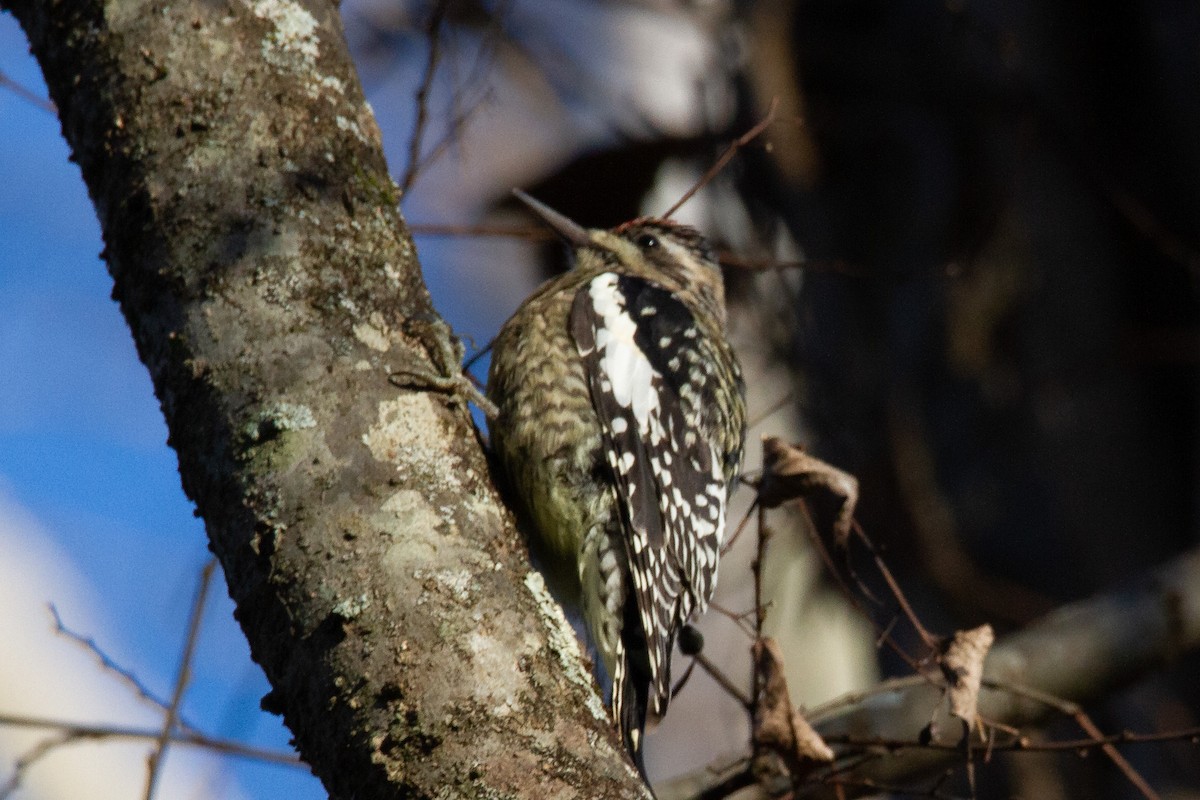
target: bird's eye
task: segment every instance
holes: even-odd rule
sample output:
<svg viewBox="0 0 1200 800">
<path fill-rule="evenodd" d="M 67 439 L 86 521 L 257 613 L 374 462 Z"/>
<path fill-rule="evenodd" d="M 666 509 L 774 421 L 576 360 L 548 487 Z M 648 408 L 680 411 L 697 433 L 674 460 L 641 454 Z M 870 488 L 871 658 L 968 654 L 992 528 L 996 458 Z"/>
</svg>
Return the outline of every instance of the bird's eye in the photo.
<svg viewBox="0 0 1200 800">
<path fill-rule="evenodd" d="M 647 250 L 658 247 L 660 241 L 653 234 L 643 233 L 638 236 L 635 240 L 635 243 L 641 248 Z"/>
</svg>

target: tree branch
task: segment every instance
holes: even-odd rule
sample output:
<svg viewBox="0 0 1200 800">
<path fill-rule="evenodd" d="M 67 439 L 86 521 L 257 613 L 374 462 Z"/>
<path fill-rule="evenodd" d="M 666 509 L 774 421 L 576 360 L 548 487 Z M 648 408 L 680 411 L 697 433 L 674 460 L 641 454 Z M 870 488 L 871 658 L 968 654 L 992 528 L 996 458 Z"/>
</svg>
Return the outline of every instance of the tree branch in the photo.
<svg viewBox="0 0 1200 800">
<path fill-rule="evenodd" d="M 1200 550 L 1193 550 L 1126 588 L 1060 608 L 1024 630 L 999 640 L 984 664 L 984 687 L 979 699 L 979 715 L 988 720 L 1014 726 L 1035 725 L 1075 704 L 1093 701 L 1200 646 Z M 866 739 L 915 741 L 931 720 L 950 737 L 934 743 L 958 745 L 963 727 L 950 719 L 941 688 L 922 676 L 887 681 L 865 693 L 843 698 L 805 713 L 812 726 L 829 742 Z M 857 766 L 836 765 L 840 786 L 812 782 L 794 796 L 817 799 L 851 797 L 878 792 L 871 787 L 908 785 L 964 761 L 961 747 L 878 748 Z M 660 799 L 694 797 L 699 788 L 713 782 L 709 773 L 681 777 L 657 789 Z M 847 752 L 861 754 L 864 748 L 854 747 Z"/>
<path fill-rule="evenodd" d="M 283 713 L 302 755 L 336 798 L 459 795 L 634 797 L 644 792 L 613 734 L 562 614 L 549 598 L 494 490 L 464 402 L 450 395 L 397 389 L 388 378 L 399 371 L 430 371 L 430 360 L 454 349 L 436 320 L 382 155 L 379 133 L 350 61 L 334 4 L 317 0 L 184 0 L 180 2 L 0 0 L 21 22 L 33 46 L 101 221 L 114 289 L 164 411 L 185 489 L 202 514 L 252 650 L 274 687 L 263 706 Z"/>
</svg>

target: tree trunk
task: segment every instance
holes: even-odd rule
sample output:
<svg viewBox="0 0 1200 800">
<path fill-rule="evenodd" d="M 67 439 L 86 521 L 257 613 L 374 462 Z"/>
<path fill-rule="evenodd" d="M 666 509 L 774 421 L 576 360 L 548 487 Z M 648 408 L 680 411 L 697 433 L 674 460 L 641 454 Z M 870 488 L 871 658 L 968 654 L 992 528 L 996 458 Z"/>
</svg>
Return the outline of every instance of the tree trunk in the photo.
<svg viewBox="0 0 1200 800">
<path fill-rule="evenodd" d="M 28 34 L 101 221 L 114 288 L 163 409 L 185 489 L 203 517 L 253 653 L 274 688 L 263 704 L 283 713 L 300 751 L 334 797 L 376 798 L 404 796 L 635 797 L 644 793 L 612 732 L 570 630 L 529 565 L 522 543 L 495 492 L 464 401 L 455 395 L 397 387 L 396 373 L 458 370 L 444 355 L 453 349 L 432 308 L 383 158 L 379 133 L 347 53 L 335 5 L 314 0 L 131 2 L 2 0 Z"/>
</svg>

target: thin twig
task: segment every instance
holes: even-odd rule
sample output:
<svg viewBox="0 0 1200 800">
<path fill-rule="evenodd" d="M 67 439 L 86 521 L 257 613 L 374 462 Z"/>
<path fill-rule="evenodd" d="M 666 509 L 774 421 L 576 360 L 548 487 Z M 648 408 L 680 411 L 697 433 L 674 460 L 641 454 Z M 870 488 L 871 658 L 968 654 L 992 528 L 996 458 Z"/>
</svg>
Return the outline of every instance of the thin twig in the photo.
<svg viewBox="0 0 1200 800">
<path fill-rule="evenodd" d="M 7 800 L 19 787 L 26 771 L 39 760 L 58 747 L 68 743 L 72 738 L 68 735 L 60 733 L 48 737 L 36 743 L 28 750 L 23 753 L 15 760 L 12 774 L 8 781 L 0 788 L 0 800 Z"/>
<path fill-rule="evenodd" d="M 715 665 L 701 653 L 694 655 L 694 661 L 749 712 L 753 707 L 752 701 Z"/>
<path fill-rule="evenodd" d="M 757 511 L 756 537 L 756 550 L 751 565 L 753 584 L 754 638 L 756 647 L 762 640 L 766 611 L 763 598 L 763 570 L 767 543 L 772 532 L 766 523 L 766 512 L 757 495 L 750 511 Z M 750 739 L 751 751 L 757 756 L 759 752 L 758 740 L 759 712 L 758 706 L 762 701 L 766 687 L 766 675 L 757 658 L 752 658 L 752 694 L 746 707 L 751 716 L 751 732 Z"/>
<path fill-rule="evenodd" d="M 800 501 L 794 504 L 803 513 L 805 520 L 804 528 L 814 549 L 819 555 L 843 596 L 875 630 L 880 641 L 885 644 L 917 674 L 922 675 L 920 663 L 908 653 L 890 633 L 891 624 L 886 628 L 879 623 L 864 605 L 860 598 L 853 592 L 841 572 L 834 563 L 832 556 L 819 533 L 806 504 Z M 931 682 L 926 675 L 922 680 Z"/>
<path fill-rule="evenodd" d="M 51 602 L 47 606 L 53 618 L 55 633 L 64 637 L 87 650 L 99 660 L 101 668 L 116 675 L 132 689 L 140 699 L 144 700 L 163 710 L 168 707 L 168 701 L 155 695 L 133 672 L 117 664 L 98 644 L 94 638 L 86 636 L 67 627 L 55 605 Z M 188 730 L 195 730 L 193 726 L 180 716 L 178 722 L 181 727 Z"/>
<path fill-rule="evenodd" d="M 930 633 L 920 621 L 914 610 L 889 569 L 872 542 L 866 535 L 861 526 L 855 520 L 853 527 L 858 539 L 867 548 L 873 559 L 877 568 L 906 617 L 929 650 L 936 650 L 939 644 L 939 638 Z"/>
<path fill-rule="evenodd" d="M 869 779 L 854 779 L 832 778 L 825 782 L 842 790 L 846 788 L 863 788 L 871 790 L 873 794 L 879 794 L 894 795 L 903 797 L 926 798 L 933 800 L 960 800 L 959 796 L 942 792 L 941 787 L 945 779 L 944 775 L 936 781 L 927 789 L 919 790 L 911 787 L 895 786 L 882 783 Z"/>
<path fill-rule="evenodd" d="M 985 680 L 982 685 L 990 689 L 1009 692 L 1045 704 L 1074 719 L 1081 729 L 1096 741 L 1100 742 L 1099 747 L 1130 782 L 1148 800 L 1159 800 L 1159 795 L 1121 754 L 1089 717 L 1079 704 L 1030 687 L 991 680 Z"/>
<path fill-rule="evenodd" d="M 763 132 L 774 120 L 779 103 L 777 98 L 773 98 L 767 112 L 763 119 L 746 133 L 731 144 L 695 185 L 690 188 L 681 198 L 661 216 L 668 219 L 673 215 L 702 188 L 708 184 L 726 165 L 741 148 L 746 146 Z"/>
<path fill-rule="evenodd" d="M 462 368 L 464 372 L 468 373 L 480 358 L 481 358 L 493 348 L 495 339 L 491 339 L 483 348 L 479 349 L 464 361 Z"/>
<path fill-rule="evenodd" d="M 1116 748 L 1112 743 L 1104 742 L 1099 746 L 1102 751 L 1126 777 L 1134 787 L 1138 789 L 1147 800 L 1160 800 L 1160 796 L 1148 783 L 1132 765 Z M 1103 738 L 1103 734 L 1086 713 L 1080 707 L 1073 716 L 1080 727 L 1090 736 L 1097 739 Z"/>
<path fill-rule="evenodd" d="M 184 649 L 181 657 L 172 697 L 164 718 L 162 727 L 154 749 L 148 759 L 148 771 L 144 796 L 145 800 L 152 800 L 154 791 L 168 744 L 176 727 L 181 703 L 191 676 L 191 666 L 197 642 L 207 596 L 216 565 L 215 559 L 210 559 L 202 569 L 198 587 L 192 607 Z"/>
<path fill-rule="evenodd" d="M 7 89 L 22 99 L 39 108 L 53 115 L 57 115 L 57 107 L 51 100 L 43 98 L 24 86 L 8 77 L 4 72 L 0 70 L 0 88 Z"/>
<path fill-rule="evenodd" d="M 747 526 L 758 507 L 757 497 L 748 509 L 737 527 L 722 547 L 721 554 L 723 556 L 731 550 L 733 546 Z"/>
<path fill-rule="evenodd" d="M 837 542 L 845 546 L 840 549 L 844 560 L 844 568 L 848 578 L 852 580 L 861 595 L 865 598 L 866 602 L 880 608 L 884 607 L 884 602 L 873 592 L 864 579 L 860 577 L 853 564 L 853 554 L 848 544 L 848 537 Z M 894 626 L 895 620 L 891 620 L 887 625 L 889 632 Z M 806 504 L 805 513 L 809 512 Z"/>
<path fill-rule="evenodd" d="M 157 742 L 161 735 L 161 730 L 113 725 L 84 724 L 52 719 L 0 713 L 0 727 L 35 728 L 55 729 L 61 734 L 64 744 L 85 740 L 126 739 Z M 202 748 L 226 755 L 280 765 L 308 768 L 294 753 L 257 747 L 232 740 L 209 736 L 200 732 L 175 730 L 170 737 L 172 744 Z"/>
<path fill-rule="evenodd" d="M 1167 742 L 1185 741 L 1200 744 L 1200 726 L 1177 731 L 1142 734 L 1123 732 L 1118 734 L 1100 735 L 1092 738 L 1043 742 L 1033 742 L 1020 734 L 1007 742 L 992 742 L 989 749 L 994 752 L 1075 752 L 1125 744 L 1151 744 Z M 935 750 L 945 752 L 961 752 L 962 748 L 960 743 L 874 737 L 857 737 L 849 734 L 824 736 L 827 743 L 860 748 L 880 748 L 890 751 L 913 749 Z"/>
<path fill-rule="evenodd" d="M 460 74 L 458 58 L 451 58 L 446 63 L 449 83 L 455 88 L 450 92 L 448 122 L 441 137 L 420 160 L 417 170 L 424 170 L 440 159 L 451 147 L 462 139 L 462 133 L 471 117 L 481 108 L 495 100 L 495 89 L 488 77 L 496 73 L 498 42 L 512 43 L 511 39 L 506 40 L 502 22 L 509 10 L 509 0 L 496 0 L 486 11 L 481 3 L 472 10 L 484 12 L 488 23 L 485 27 L 472 27 L 479 33 L 478 46 L 468 50 L 474 57 L 463 78 Z M 482 88 L 474 98 L 467 99 L 471 87 Z M 438 0 L 453 12 L 456 7 L 448 0 Z M 455 30 L 453 25 L 445 29 L 447 40 Z"/>
<path fill-rule="evenodd" d="M 887 679 L 865 690 L 847 693 L 824 703 L 807 708 L 805 714 L 811 725 L 818 726 L 827 718 L 834 716 L 843 710 L 854 707 L 875 696 L 904 691 L 916 686 L 931 683 L 925 674 L 914 674 L 902 677 Z"/>
<path fill-rule="evenodd" d="M 401 195 L 405 197 L 414 184 L 420 169 L 422 142 L 425 129 L 428 123 L 428 101 L 441 53 L 440 40 L 440 28 L 449 6 L 448 0 L 439 0 L 435 5 L 428 24 L 427 31 L 429 42 L 429 52 L 421 82 L 416 95 L 416 117 L 413 133 L 410 141 L 408 162 L 400 188 Z"/>
<path fill-rule="evenodd" d="M 463 110 L 455 112 L 451 117 L 444 133 L 422 160 L 419 169 L 424 169 L 436 162 L 455 144 L 461 140 L 463 131 L 470 118 L 493 97 L 490 90 L 483 93 Z"/>
<path fill-rule="evenodd" d="M 730 619 L 737 627 L 742 632 L 753 642 L 755 638 L 755 634 L 751 620 L 754 615 L 754 610 L 750 609 L 740 612 L 736 612 L 717 603 L 710 601 L 709 605 L 709 609 Z"/>
<path fill-rule="evenodd" d="M 757 512 L 757 530 L 756 553 L 751 565 L 753 579 L 754 593 L 755 629 L 756 639 L 762 639 L 766 612 L 763 596 L 763 586 L 762 575 L 767 542 L 771 535 L 771 530 L 766 523 L 766 509 L 756 502 Z"/>
</svg>

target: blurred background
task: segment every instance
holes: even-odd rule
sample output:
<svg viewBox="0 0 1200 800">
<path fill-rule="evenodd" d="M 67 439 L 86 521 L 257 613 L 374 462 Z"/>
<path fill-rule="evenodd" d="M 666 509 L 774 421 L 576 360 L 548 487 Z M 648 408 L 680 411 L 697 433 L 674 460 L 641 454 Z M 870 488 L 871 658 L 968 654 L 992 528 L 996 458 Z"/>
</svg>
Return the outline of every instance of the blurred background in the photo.
<svg viewBox="0 0 1200 800">
<path fill-rule="evenodd" d="M 528 236 L 495 234 L 532 225 L 507 196 L 518 185 L 589 227 L 669 209 L 733 141 L 777 106 L 772 124 L 676 215 L 714 238 L 727 256 L 733 336 L 746 369 L 754 424 L 746 470 L 759 466 L 758 436 L 779 434 L 860 478 L 860 518 L 929 626 L 941 634 L 988 621 L 1003 635 L 1061 603 L 1103 591 L 1198 544 L 1200 475 L 1200 5 L 1159 0 L 1105 8 L 1086 3 L 840 0 L 511 0 L 443 2 L 344 0 L 342 14 L 436 304 L 458 333 L 481 349 L 524 296 L 562 264 L 560 249 Z M 154 727 L 161 716 L 79 645 L 56 633 L 47 603 L 160 697 L 169 697 L 207 544 L 181 489 L 151 386 L 110 293 L 97 223 L 18 25 L 0 15 L 0 630 L 0 713 Z M 875 650 L 873 633 L 828 583 L 797 521 L 775 514 L 768 561 L 769 631 L 783 640 L 794 701 L 812 706 L 906 669 Z M 219 579 L 208 603 L 184 717 L 208 733 L 286 749 L 288 733 L 257 705 L 268 686 L 249 657 Z M 667 778 L 742 752 L 748 731 L 740 705 L 698 670 L 647 747 L 651 777 Z M 65 746 L 21 773 L 16 797 L 140 797 L 147 745 L 125 742 Z M 1105 759 L 1072 755 L 1003 757 L 977 775 L 978 797 L 1121 798 L 1138 796 Z M 323 797 L 306 771 L 175 748 L 168 755 L 159 797 Z M 1090 709 L 1104 730 L 1173 730 L 1200 724 L 1200 658 L 1184 653 L 1165 671 Z M 716 609 L 705 618 L 706 654 L 736 682 L 748 687 L 748 640 L 731 616 L 751 608 L 749 535 L 724 561 Z M 1200 756 L 1180 742 L 1130 749 L 1130 760 L 1165 797 L 1200 798 Z M 13 774 L 14 762 L 48 734 L 0 725 L 0 788 Z"/>
</svg>

